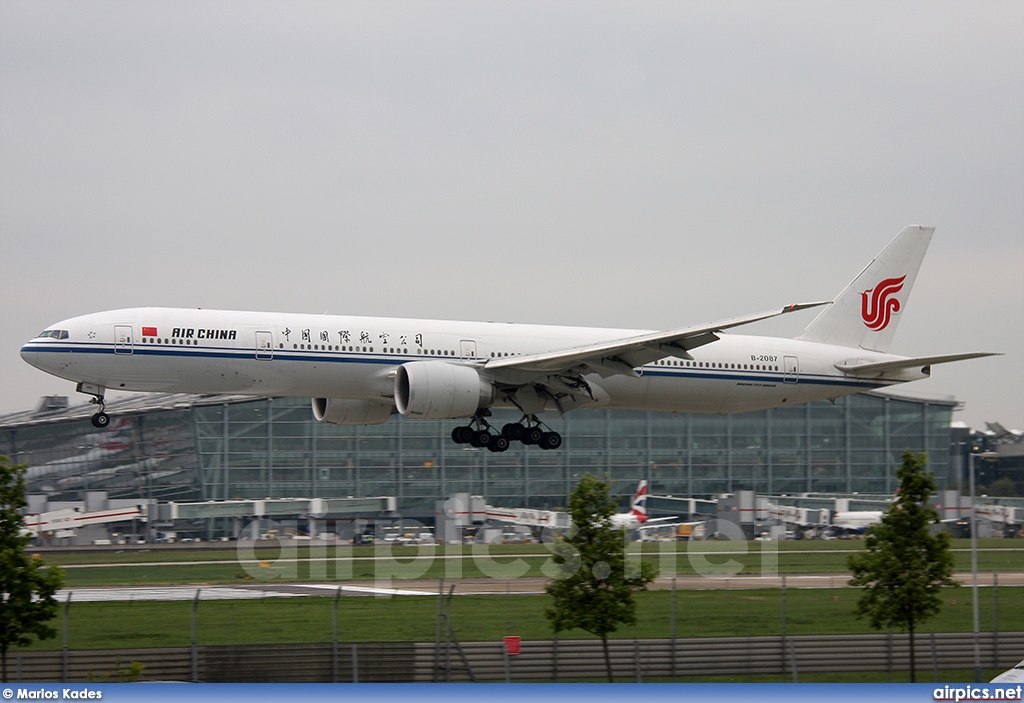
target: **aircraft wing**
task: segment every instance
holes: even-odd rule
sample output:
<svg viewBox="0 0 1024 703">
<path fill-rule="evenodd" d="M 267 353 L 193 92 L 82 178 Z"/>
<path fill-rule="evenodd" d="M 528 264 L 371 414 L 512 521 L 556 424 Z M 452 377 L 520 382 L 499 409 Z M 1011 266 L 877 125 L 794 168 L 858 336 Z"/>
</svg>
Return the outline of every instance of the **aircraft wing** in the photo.
<svg viewBox="0 0 1024 703">
<path fill-rule="evenodd" d="M 667 521 L 654 524 L 650 524 L 654 521 L 648 520 L 645 524 L 638 527 L 636 531 L 642 535 L 646 533 L 665 528 L 678 528 L 682 526 L 690 526 L 695 529 L 686 537 L 696 539 L 703 539 L 706 535 L 704 526 L 707 520 L 687 521 L 681 520 L 677 517 L 658 518 Z"/>
<path fill-rule="evenodd" d="M 567 374 L 598 373 L 603 379 L 616 374 L 638 376 L 635 368 L 669 356 L 692 359 L 688 351 L 718 340 L 717 332 L 727 329 L 788 313 L 829 304 L 825 301 L 792 305 L 756 314 L 733 318 L 702 325 L 646 334 L 549 352 L 488 360 L 483 366 L 488 372 L 511 371 L 523 375 L 523 383 L 529 382 L 528 377 L 536 378 L 550 375 Z"/>
<path fill-rule="evenodd" d="M 678 524 L 682 524 L 677 516 L 664 516 L 666 517 L 648 518 L 642 525 L 637 528 L 641 530 L 656 527 L 665 527 Z"/>
</svg>

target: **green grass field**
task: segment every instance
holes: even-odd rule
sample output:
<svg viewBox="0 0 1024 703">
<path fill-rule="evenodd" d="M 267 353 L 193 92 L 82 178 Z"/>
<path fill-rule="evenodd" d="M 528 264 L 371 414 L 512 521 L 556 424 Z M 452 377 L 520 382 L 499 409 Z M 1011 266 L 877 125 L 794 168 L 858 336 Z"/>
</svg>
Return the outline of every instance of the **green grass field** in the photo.
<svg viewBox="0 0 1024 703">
<path fill-rule="evenodd" d="M 333 597 L 271 598 L 260 600 L 199 602 L 197 613 L 197 638 L 200 645 L 312 642 L 330 642 Z M 113 603 L 70 603 L 68 624 L 69 645 L 73 649 L 186 646 L 190 643 L 191 601 L 167 602 L 140 601 Z M 781 590 L 681 591 L 676 592 L 676 636 L 685 637 L 781 635 Z M 387 641 L 434 641 L 437 602 L 435 597 L 396 597 L 344 596 L 338 601 L 339 639 L 350 642 Z M 550 639 L 551 631 L 543 613 L 551 600 L 545 595 L 490 595 L 486 596 L 456 596 L 451 603 L 452 625 L 461 641 L 497 640 L 512 633 L 527 639 Z M 787 631 L 789 635 L 871 633 L 869 626 L 852 615 L 858 593 L 852 589 L 787 589 Z M 664 638 L 672 636 L 672 591 L 655 591 L 638 593 L 638 624 L 620 629 L 615 636 L 625 638 Z M 942 613 L 925 624 L 921 632 L 971 631 L 972 623 L 970 588 L 946 589 Z M 998 593 L 999 631 L 1024 631 L 1024 588 L 999 588 Z M 994 589 L 980 589 L 981 630 L 992 631 Z M 36 649 L 60 649 L 62 636 L 32 645 Z M 562 638 L 589 638 L 582 630 L 562 634 Z M 52 624 L 61 630 L 61 615 Z"/>
<path fill-rule="evenodd" d="M 239 549 L 190 549 L 108 552 L 45 552 L 45 563 L 65 566 L 67 588 L 91 586 L 240 584 L 257 579 L 264 582 L 370 580 L 391 573 L 399 587 L 401 578 L 479 577 L 503 568 L 538 577 L 551 552 L 543 545 L 501 545 L 475 550 L 471 547 L 373 547 L 313 548 L 291 544 L 255 552 L 244 542 Z M 759 590 L 653 591 L 638 593 L 638 624 L 618 630 L 616 638 L 669 638 L 673 633 L 673 597 L 675 601 L 675 633 L 678 638 L 780 635 L 782 631 L 782 592 L 776 588 Z M 332 596 L 199 602 L 197 612 L 197 641 L 200 646 L 329 642 L 332 636 Z M 71 650 L 183 647 L 191 642 L 192 601 L 76 602 L 72 601 L 68 610 L 67 639 Z M 690 556 L 706 549 L 729 553 L 704 556 L 709 569 L 741 567 L 740 574 L 751 575 L 777 564 L 778 574 L 845 573 L 848 554 L 863 547 L 860 541 L 798 542 L 772 543 L 707 543 L 691 545 L 667 543 L 643 545 L 644 558 L 657 560 L 663 575 L 693 575 L 701 560 Z M 428 596 L 342 596 L 338 601 L 339 639 L 344 642 L 403 641 L 431 642 L 435 637 L 437 598 Z M 545 595 L 455 596 L 451 602 L 452 627 L 461 641 L 496 641 L 511 633 L 527 640 L 551 639 L 552 633 L 543 612 L 551 600 Z M 843 587 L 824 589 L 786 589 L 786 632 L 790 635 L 870 633 L 869 625 L 853 616 L 858 590 Z M 981 588 L 980 594 L 981 631 L 991 633 L 998 598 L 999 631 L 1024 631 L 1024 587 Z M 945 589 L 942 612 L 923 626 L 921 632 L 969 632 L 972 628 L 972 596 L 970 588 Z M 980 540 L 979 567 L 983 572 L 1024 572 L 1024 544 L 1017 540 Z M 840 675 L 822 674 L 801 677 L 801 681 L 889 681 L 887 672 Z M 55 639 L 34 643 L 29 649 L 60 650 L 64 639 L 63 610 L 52 623 L 59 633 Z M 957 570 L 970 570 L 969 541 L 954 541 Z M 713 677 L 707 681 L 780 681 L 778 676 Z M 943 671 L 943 681 L 973 680 L 973 670 L 958 676 Z M 561 632 L 562 639 L 589 639 L 587 632 Z M 907 680 L 906 672 L 896 672 L 895 681 Z"/>
<path fill-rule="evenodd" d="M 284 543 L 284 547 L 253 550 L 251 544 L 239 543 L 239 549 L 126 551 L 120 552 L 47 552 L 42 557 L 45 563 L 71 567 L 64 570 L 67 588 L 130 585 L 228 584 L 246 580 L 303 581 L 370 580 L 390 576 L 397 580 L 416 578 L 428 579 L 533 576 L 544 576 L 545 564 L 549 569 L 551 553 L 545 545 L 501 545 L 482 547 L 371 547 L 313 548 Z M 861 541 L 804 541 L 773 543 L 714 542 L 694 543 L 688 550 L 685 543 L 657 543 L 643 545 L 644 558 L 655 559 L 662 576 L 717 572 L 756 575 L 764 573 L 797 574 L 845 572 L 849 553 L 863 547 Z M 979 540 L 979 569 L 983 572 L 1024 571 L 1024 545 L 1018 540 Z M 970 570 L 969 541 L 957 540 L 954 544 L 957 571 Z M 729 552 L 725 554 L 703 555 L 706 550 Z"/>
</svg>

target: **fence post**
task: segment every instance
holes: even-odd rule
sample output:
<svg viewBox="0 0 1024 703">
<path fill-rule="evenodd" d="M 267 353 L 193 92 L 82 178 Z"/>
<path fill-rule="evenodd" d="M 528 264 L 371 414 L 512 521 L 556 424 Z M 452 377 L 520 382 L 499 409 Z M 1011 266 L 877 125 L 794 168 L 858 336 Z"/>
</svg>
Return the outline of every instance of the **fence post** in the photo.
<svg viewBox="0 0 1024 703">
<path fill-rule="evenodd" d="M 894 674 L 893 653 L 892 630 L 890 629 L 887 633 L 887 654 L 888 664 L 889 682 L 894 684 Z"/>
<path fill-rule="evenodd" d="M 445 682 L 451 683 L 451 639 L 452 631 L 450 617 L 451 596 L 454 589 L 454 585 L 452 585 L 449 590 L 448 596 L 445 602 L 445 659 L 446 675 Z"/>
<path fill-rule="evenodd" d="M 63 635 L 62 658 L 62 682 L 68 682 L 69 656 L 69 608 L 73 593 L 69 591 L 66 600 L 63 615 Z"/>
<path fill-rule="evenodd" d="M 352 683 L 359 683 L 358 658 L 358 645 L 354 641 L 351 645 L 352 673 Z"/>
<path fill-rule="evenodd" d="M 932 654 L 934 679 L 936 683 L 940 681 L 940 675 L 937 654 L 936 637 L 935 633 L 931 633 L 930 638 Z"/>
<path fill-rule="evenodd" d="M 673 574 L 672 582 L 671 619 L 671 636 L 670 649 L 671 673 L 672 681 L 675 682 L 677 674 L 676 653 L 677 627 L 677 577 Z"/>
<path fill-rule="evenodd" d="M 795 643 L 793 640 L 789 640 L 789 645 L 791 661 L 791 666 L 793 674 L 793 683 L 799 683 L 798 674 L 798 670 L 795 649 Z"/>
<path fill-rule="evenodd" d="M 201 593 L 201 589 L 197 589 L 195 596 L 192 603 L 191 624 L 191 646 L 192 682 L 199 682 L 197 640 L 197 608 Z"/>
<path fill-rule="evenodd" d="M 333 601 L 332 614 L 332 682 L 338 683 L 338 670 L 339 666 L 338 655 L 338 631 L 337 620 L 339 600 L 342 590 L 339 586 Z"/>
<path fill-rule="evenodd" d="M 643 681 L 639 642 L 637 639 L 634 639 L 634 663 L 636 679 L 636 683 L 642 683 Z"/>
<path fill-rule="evenodd" d="M 781 631 L 782 661 L 782 666 L 783 682 L 785 682 L 787 673 L 786 667 L 787 641 L 787 600 L 786 575 L 781 575 L 781 616 L 782 620 Z"/>
<path fill-rule="evenodd" d="M 559 663 L 558 659 L 559 649 L 559 645 L 558 632 L 556 631 L 553 637 L 553 674 L 552 678 L 554 682 L 558 681 L 559 672 L 558 667 Z"/>
<path fill-rule="evenodd" d="M 435 620 L 434 666 L 433 682 L 437 683 L 439 679 L 440 661 L 441 627 L 443 598 L 444 590 L 444 577 L 439 578 L 439 582 Z"/>
<path fill-rule="evenodd" d="M 999 664 L 999 618 L 998 595 L 998 574 L 993 572 L 993 606 L 994 610 L 993 619 L 993 668 L 997 670 L 1002 668 Z"/>
</svg>

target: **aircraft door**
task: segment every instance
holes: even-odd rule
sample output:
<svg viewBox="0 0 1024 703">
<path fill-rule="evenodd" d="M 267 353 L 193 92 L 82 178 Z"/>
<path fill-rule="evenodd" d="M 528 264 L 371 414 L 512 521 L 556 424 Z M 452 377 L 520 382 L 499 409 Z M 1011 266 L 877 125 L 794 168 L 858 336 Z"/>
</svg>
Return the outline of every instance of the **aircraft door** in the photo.
<svg viewBox="0 0 1024 703">
<path fill-rule="evenodd" d="M 273 360 L 273 341 L 272 332 L 266 331 L 256 331 L 256 350 L 255 354 L 257 360 Z"/>
<path fill-rule="evenodd" d="M 129 325 L 115 325 L 114 330 L 114 350 L 115 354 L 131 355 L 133 352 L 133 328 Z"/>
<path fill-rule="evenodd" d="M 460 343 L 461 357 L 464 359 L 469 359 L 476 358 L 476 344 L 474 340 L 461 340 Z"/>
<path fill-rule="evenodd" d="M 792 356 L 784 356 L 784 375 L 783 377 L 784 383 L 790 383 L 794 384 L 798 382 L 799 378 L 799 366 L 798 357 Z"/>
</svg>

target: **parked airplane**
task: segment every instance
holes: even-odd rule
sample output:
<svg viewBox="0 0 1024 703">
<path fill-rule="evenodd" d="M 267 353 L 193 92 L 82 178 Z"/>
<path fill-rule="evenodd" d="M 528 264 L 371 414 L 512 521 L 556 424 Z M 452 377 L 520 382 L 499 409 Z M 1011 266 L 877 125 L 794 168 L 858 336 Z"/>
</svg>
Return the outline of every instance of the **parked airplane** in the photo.
<svg viewBox="0 0 1024 703">
<path fill-rule="evenodd" d="M 934 228 L 909 226 L 831 303 L 800 304 L 716 322 L 659 332 L 631 330 L 429 320 L 157 308 L 134 308 L 85 315 L 57 323 L 23 346 L 21 356 L 34 367 L 73 381 L 100 406 L 92 421 L 99 428 L 110 422 L 104 410 L 105 390 L 236 394 L 310 397 L 317 421 L 340 424 L 380 424 L 395 412 L 411 418 L 469 420 L 452 431 L 453 441 L 504 452 L 513 440 L 554 450 L 563 440 L 537 417 L 544 410 L 566 411 L 583 407 L 707 413 L 734 413 L 826 399 L 929 377 L 932 365 L 990 355 L 978 352 L 909 358 L 887 353 Z M 828 305 L 796 339 L 724 334 L 730 328 L 820 305 Z M 492 407 L 518 408 L 523 418 L 496 431 L 487 420 Z"/>
<path fill-rule="evenodd" d="M 862 534 L 871 526 L 875 524 L 880 523 L 883 513 L 882 511 L 838 511 L 832 516 L 830 524 L 833 528 L 837 528 L 847 534 Z"/>
<path fill-rule="evenodd" d="M 611 518 L 611 524 L 614 529 L 619 530 L 624 529 L 628 531 L 635 530 L 642 526 L 678 519 L 672 516 L 659 518 L 648 518 L 646 505 L 647 495 L 647 480 L 641 480 L 638 485 L 637 490 L 632 500 L 629 512 L 613 514 Z"/>
</svg>

